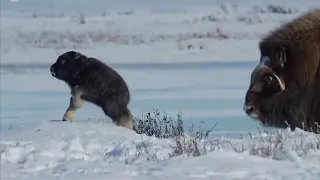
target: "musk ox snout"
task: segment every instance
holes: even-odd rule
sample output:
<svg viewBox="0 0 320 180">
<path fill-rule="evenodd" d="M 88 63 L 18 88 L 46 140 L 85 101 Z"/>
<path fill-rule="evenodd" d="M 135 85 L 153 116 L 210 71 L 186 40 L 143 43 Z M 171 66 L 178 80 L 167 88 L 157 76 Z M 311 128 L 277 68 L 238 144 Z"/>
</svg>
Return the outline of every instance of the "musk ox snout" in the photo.
<svg viewBox="0 0 320 180">
<path fill-rule="evenodd" d="M 53 64 L 52 66 L 51 64 L 50 71 L 52 76 L 55 77 L 56 77 L 56 71 L 55 64 Z"/>
<path fill-rule="evenodd" d="M 61 64 L 60 60 L 57 61 L 53 64 L 52 64 L 50 68 L 50 72 L 52 76 L 53 77 L 58 78 L 56 79 L 63 80 L 65 78 L 66 78 L 67 73 L 66 64 Z"/>
<path fill-rule="evenodd" d="M 255 108 L 253 107 L 255 106 L 244 104 L 243 109 L 246 114 L 250 116 L 253 112 L 254 113 Z"/>
<path fill-rule="evenodd" d="M 258 107 L 259 103 L 259 99 L 256 97 L 259 97 L 259 95 L 255 95 L 255 93 L 254 92 L 250 92 L 248 91 L 246 95 L 245 102 L 243 106 L 243 110 L 247 116 L 251 117 L 253 119 L 258 119 L 260 115 L 259 115 L 260 113 L 258 109 L 259 109 Z"/>
</svg>

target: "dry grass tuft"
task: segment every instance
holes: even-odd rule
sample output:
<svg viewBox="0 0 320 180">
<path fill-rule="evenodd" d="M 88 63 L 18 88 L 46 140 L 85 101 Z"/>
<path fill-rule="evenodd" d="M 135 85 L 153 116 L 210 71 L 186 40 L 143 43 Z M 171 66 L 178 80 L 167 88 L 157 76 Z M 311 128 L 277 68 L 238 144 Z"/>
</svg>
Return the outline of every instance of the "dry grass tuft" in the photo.
<svg viewBox="0 0 320 180">
<path fill-rule="evenodd" d="M 157 110 L 153 113 L 149 113 L 141 118 L 135 118 L 135 131 L 140 134 L 145 134 L 149 136 L 154 136 L 160 138 L 171 138 L 173 142 L 172 146 L 171 144 L 172 152 L 169 157 L 182 155 L 193 156 L 201 156 L 213 151 L 224 149 L 233 151 L 237 153 L 246 153 L 250 155 L 263 157 L 264 158 L 271 158 L 277 160 L 291 160 L 294 156 L 301 157 L 307 157 L 309 153 L 319 153 L 320 149 L 320 134 L 308 133 L 301 130 L 301 132 L 291 132 L 288 128 L 288 130 L 279 129 L 267 131 L 262 131 L 258 128 L 258 134 L 254 136 L 250 133 L 248 133 L 247 137 L 242 136 L 239 140 L 233 139 L 224 139 L 212 136 L 210 134 L 218 124 L 216 124 L 212 127 L 208 129 L 203 129 L 202 126 L 205 122 L 201 122 L 197 129 L 196 129 L 194 125 L 187 131 L 185 131 L 181 114 L 178 115 L 176 120 L 169 118 L 164 112 L 164 116 Z M 157 159 L 153 153 L 150 159 Z"/>
</svg>

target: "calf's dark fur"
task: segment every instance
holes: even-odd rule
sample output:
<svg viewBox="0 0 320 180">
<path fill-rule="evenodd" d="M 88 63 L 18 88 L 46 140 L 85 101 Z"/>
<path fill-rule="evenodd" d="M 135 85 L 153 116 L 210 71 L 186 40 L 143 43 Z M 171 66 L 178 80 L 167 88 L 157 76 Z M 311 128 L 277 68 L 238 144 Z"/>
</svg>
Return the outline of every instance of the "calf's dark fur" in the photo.
<svg viewBox="0 0 320 180">
<path fill-rule="evenodd" d="M 92 103 L 100 107 L 106 115 L 110 117 L 116 125 L 132 129 L 133 127 L 133 121 L 131 113 L 128 107 L 130 100 L 130 94 L 128 86 L 120 74 L 96 58 L 88 57 L 76 51 L 69 51 L 60 55 L 54 64 L 50 67 L 50 71 L 53 77 L 63 81 L 70 87 L 71 91 L 70 103 L 63 117 L 63 121 L 69 120 L 73 120 L 76 110 L 82 107 L 85 101 Z"/>
</svg>

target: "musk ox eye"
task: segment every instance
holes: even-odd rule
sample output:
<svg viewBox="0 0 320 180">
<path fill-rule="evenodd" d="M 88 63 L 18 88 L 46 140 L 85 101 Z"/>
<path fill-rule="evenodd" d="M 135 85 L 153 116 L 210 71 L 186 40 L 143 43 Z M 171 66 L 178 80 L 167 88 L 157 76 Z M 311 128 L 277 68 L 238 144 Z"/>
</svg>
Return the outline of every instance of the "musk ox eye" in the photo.
<svg viewBox="0 0 320 180">
<path fill-rule="evenodd" d="M 269 75 L 268 75 L 264 77 L 264 81 L 268 83 L 269 84 L 273 81 L 273 77 Z"/>
</svg>

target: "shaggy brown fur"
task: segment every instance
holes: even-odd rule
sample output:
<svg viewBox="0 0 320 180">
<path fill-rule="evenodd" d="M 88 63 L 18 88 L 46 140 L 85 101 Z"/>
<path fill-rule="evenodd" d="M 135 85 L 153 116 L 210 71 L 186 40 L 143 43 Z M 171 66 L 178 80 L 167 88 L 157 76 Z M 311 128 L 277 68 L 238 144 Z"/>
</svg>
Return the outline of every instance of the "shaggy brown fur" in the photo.
<svg viewBox="0 0 320 180">
<path fill-rule="evenodd" d="M 288 88 L 281 92 L 279 84 L 274 75 L 271 69 L 266 68 L 258 68 L 253 72 L 253 76 L 259 81 L 251 85 L 245 98 L 245 103 L 244 110 L 251 118 L 260 122 L 264 126 L 268 126 L 282 128 L 287 128 L 288 124 L 293 131 L 297 127 L 309 131 L 320 133 L 320 127 L 318 127 L 316 123 L 320 124 L 320 82 L 314 84 L 309 86 L 305 86 L 299 89 L 293 88 Z M 279 92 L 275 94 L 274 92 Z"/>
<path fill-rule="evenodd" d="M 277 94 L 269 98 L 265 98 L 260 101 L 256 104 L 256 110 L 260 113 L 258 118 L 262 125 L 267 126 L 282 128 L 287 128 L 288 126 L 293 130 L 297 128 L 316 133 L 320 133 L 320 88 L 319 84 L 312 86 L 306 86 L 300 89 L 288 89 Z"/>
<path fill-rule="evenodd" d="M 279 127 L 283 127 L 284 119 L 280 119 L 285 115 L 277 109 L 282 106 L 292 106 L 288 104 L 283 103 L 292 103 L 294 99 L 284 101 L 285 93 L 299 92 L 299 89 L 310 88 L 320 80 L 320 9 L 314 9 L 300 16 L 288 23 L 276 29 L 267 36 L 261 40 L 259 46 L 261 53 L 260 63 L 251 74 L 251 82 L 245 97 L 244 112 L 253 119 L 260 121 L 265 125 L 270 125 Z M 308 105 L 308 107 L 319 111 L 320 107 Z M 269 121 L 267 117 L 271 117 L 272 112 L 279 112 L 273 113 L 271 123 L 264 123 Z M 270 106 L 269 99 L 275 98 Z M 260 104 L 264 102 L 266 105 L 264 109 Z M 297 119 L 295 119 L 293 124 L 298 124 Z M 275 101 L 279 97 L 282 101 Z M 287 117 L 295 117 L 292 115 L 287 115 Z M 304 98 L 299 98 L 296 103 Z M 278 122 L 273 121 L 278 119 Z M 304 109 L 303 112 L 308 111 Z M 303 96 L 303 94 L 298 95 Z"/>
<path fill-rule="evenodd" d="M 269 57 L 271 61 L 270 68 L 284 81 L 286 88 L 300 88 L 306 85 L 312 84 L 314 80 L 318 80 L 320 71 L 320 63 L 319 65 L 320 57 L 320 9 L 313 9 L 276 29 L 260 41 L 259 46 L 261 54 L 261 57 Z"/>
</svg>

